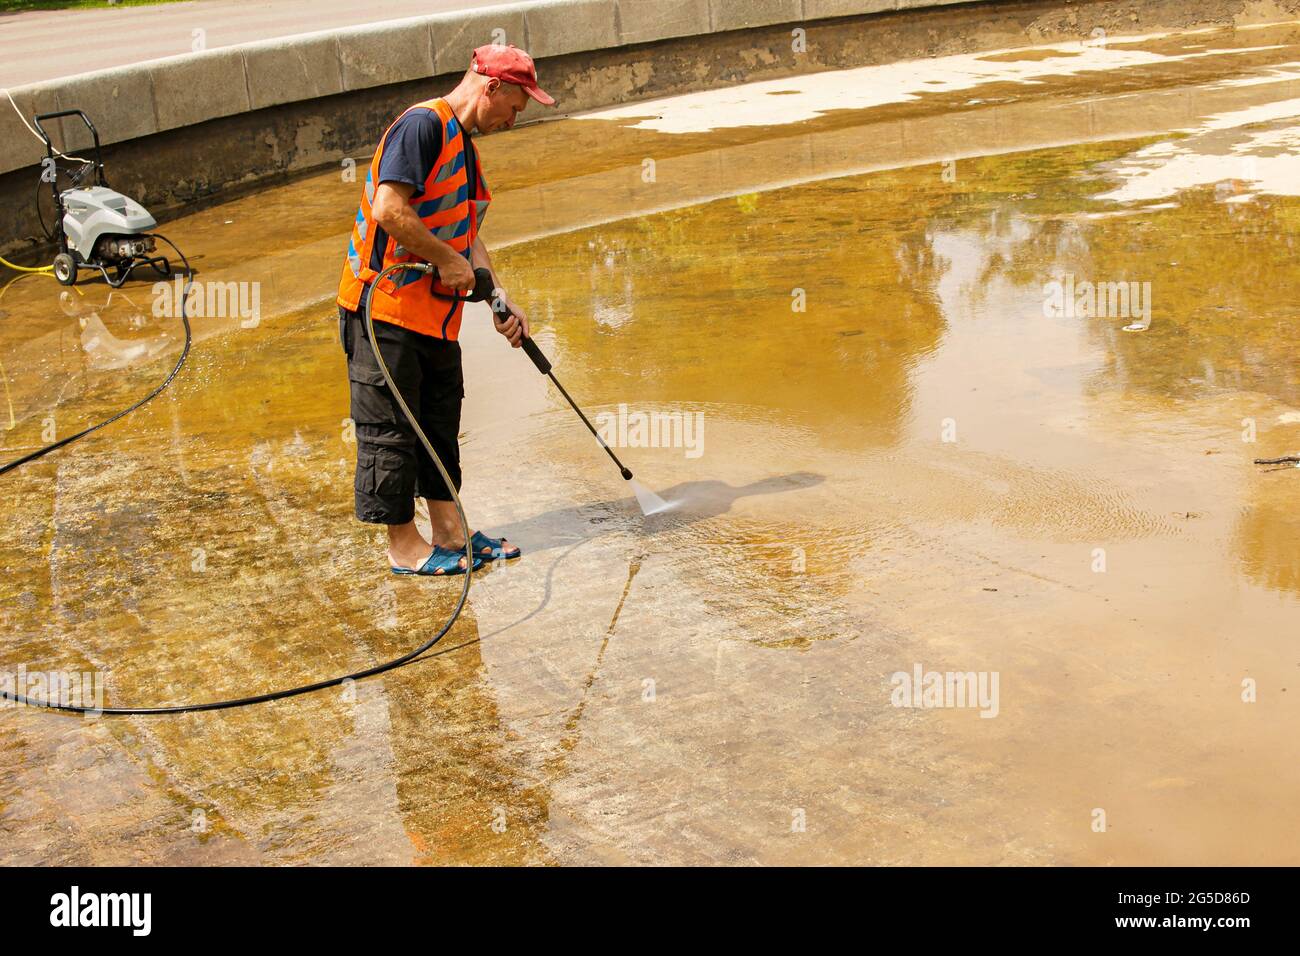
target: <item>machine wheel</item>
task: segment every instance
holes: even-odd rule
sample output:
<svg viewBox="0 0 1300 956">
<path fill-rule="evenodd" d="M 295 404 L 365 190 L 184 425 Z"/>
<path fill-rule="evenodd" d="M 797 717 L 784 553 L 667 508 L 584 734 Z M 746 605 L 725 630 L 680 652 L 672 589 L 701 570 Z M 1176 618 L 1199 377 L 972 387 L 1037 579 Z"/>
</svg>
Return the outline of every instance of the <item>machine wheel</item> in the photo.
<svg viewBox="0 0 1300 956">
<path fill-rule="evenodd" d="M 71 286 L 75 284 L 77 279 L 77 265 L 71 254 L 61 253 L 55 256 L 53 263 L 53 271 L 58 282 L 66 286 Z"/>
</svg>

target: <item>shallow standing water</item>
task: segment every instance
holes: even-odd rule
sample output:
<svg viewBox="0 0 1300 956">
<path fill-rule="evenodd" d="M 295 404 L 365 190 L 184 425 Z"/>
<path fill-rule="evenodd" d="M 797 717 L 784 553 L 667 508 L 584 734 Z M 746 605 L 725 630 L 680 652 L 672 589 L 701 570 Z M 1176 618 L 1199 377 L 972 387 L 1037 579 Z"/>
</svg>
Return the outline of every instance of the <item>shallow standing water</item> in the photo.
<svg viewBox="0 0 1300 956">
<path fill-rule="evenodd" d="M 639 479 L 676 507 L 645 519 L 612 465 L 546 383 L 477 316 L 466 320 L 465 494 L 473 523 L 521 544 L 524 561 L 478 575 L 461 622 L 427 660 L 356 687 L 230 713 L 89 722 L 18 709 L 0 713 L 0 825 L 8 862 L 443 862 L 1294 863 L 1300 545 L 1296 472 L 1251 463 L 1300 451 L 1296 245 L 1297 27 L 1291 26 L 933 60 L 863 75 L 823 74 L 624 108 L 480 140 L 495 198 L 484 236 L 566 387 L 592 416 L 670 413 L 695 426 L 689 447 L 618 448 Z M 0 531 L 5 667 L 102 672 L 114 705 L 242 695 L 352 670 L 416 645 L 452 606 L 452 585 L 387 576 L 374 532 L 352 521 L 346 384 L 328 301 L 358 186 L 332 173 L 192 215 L 167 227 L 208 280 L 261 282 L 259 321 L 200 318 L 191 363 L 163 398 L 110 430 L 6 478 L 6 522 Z M 9 286 L 0 303 L 4 459 L 118 408 L 162 376 L 179 345 L 175 320 L 154 315 L 149 285 L 68 293 L 39 276 Z M 997 713 L 892 706 L 892 674 L 922 670 L 998 673 Z M 1050 283 L 1150 282 L 1148 317 L 1052 312 Z M 744 125 L 777 105 L 786 125 Z"/>
</svg>

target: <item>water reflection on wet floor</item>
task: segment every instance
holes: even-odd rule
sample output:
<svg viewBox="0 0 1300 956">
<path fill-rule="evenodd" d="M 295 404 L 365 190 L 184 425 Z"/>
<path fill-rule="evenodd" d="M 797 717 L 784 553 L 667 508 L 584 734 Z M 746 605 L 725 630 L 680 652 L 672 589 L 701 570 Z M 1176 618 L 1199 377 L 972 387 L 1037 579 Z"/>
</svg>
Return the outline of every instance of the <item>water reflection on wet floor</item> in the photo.
<svg viewBox="0 0 1300 956">
<path fill-rule="evenodd" d="M 1250 459 L 1300 450 L 1295 199 L 1243 177 L 1186 183 L 1122 206 L 1101 197 L 1202 119 L 1292 99 L 1291 83 L 1227 84 L 1203 59 L 1148 68 L 1149 94 L 1132 98 L 1133 73 L 1059 80 L 1049 94 L 1005 83 L 988 113 L 935 101 L 808 121 L 805 128 L 689 134 L 662 154 L 657 185 L 636 185 L 647 146 L 673 137 L 587 119 L 518 130 L 482 143 L 498 191 L 486 237 L 565 385 L 591 415 L 678 413 L 703 423 L 695 447 L 619 449 L 639 479 L 676 507 L 647 519 L 576 417 L 477 315 L 466 321 L 465 491 L 473 523 L 521 544 L 525 559 L 481 574 L 459 624 L 427 660 L 356 687 L 239 712 L 89 723 L 22 711 L 3 715 L 1 818 L 9 860 L 229 862 L 1294 862 L 1296 823 L 1285 800 L 1297 782 L 1294 633 L 1300 594 L 1295 472 L 1256 469 Z M 201 319 L 191 364 L 163 398 L 112 430 L 7 478 L 7 524 L 0 537 L 6 666 L 107 671 L 111 703 L 147 703 L 248 693 L 354 669 L 417 644 L 452 607 L 453 586 L 388 577 L 373 531 L 352 521 L 346 387 L 329 307 L 315 300 L 337 274 L 342 239 L 319 222 L 351 217 L 356 187 L 322 177 L 259 196 L 305 229 L 279 248 L 261 248 L 252 199 L 205 211 L 168 228 L 209 278 L 265 282 L 260 322 Z M 74 297 L 40 276 L 12 286 L 0 302 L 7 458 L 119 406 L 160 376 L 178 344 L 174 320 L 153 315 L 147 285 L 111 302 L 96 285 Z M 891 674 L 924 669 L 1000 673 L 999 715 L 891 707 Z M 1150 282 L 1150 319 L 1044 313 L 1048 282 Z M 604 144 L 590 167 L 542 184 L 522 154 L 551 155 L 568 136 Z M 1234 57 L 1238 79 L 1298 58 L 1289 32 L 1254 31 L 1237 45 L 1280 49 Z M 1051 123 L 1100 84 L 1118 97 L 1072 137 Z M 786 155 L 809 181 L 767 191 L 790 176 L 762 157 Z M 1291 130 L 1294 113 L 1243 131 Z M 1259 703 L 1241 704 L 1243 678 L 1258 680 Z M 1099 806 L 1111 827 L 1091 831 Z"/>
</svg>

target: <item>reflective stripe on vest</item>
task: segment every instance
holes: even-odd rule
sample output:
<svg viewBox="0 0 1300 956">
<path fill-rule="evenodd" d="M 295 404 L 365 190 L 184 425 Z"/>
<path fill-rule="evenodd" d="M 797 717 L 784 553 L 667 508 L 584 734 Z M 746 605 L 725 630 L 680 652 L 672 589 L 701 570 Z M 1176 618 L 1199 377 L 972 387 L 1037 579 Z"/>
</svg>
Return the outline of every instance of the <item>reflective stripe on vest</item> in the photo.
<svg viewBox="0 0 1300 956">
<path fill-rule="evenodd" d="M 431 233 L 471 260 L 471 248 L 491 200 L 476 153 L 471 154 L 461 127 L 449 105 L 441 98 L 415 104 L 403 115 L 419 108 L 434 111 L 442 122 L 442 148 L 420 194 L 411 198 L 410 205 Z M 339 305 L 356 310 L 367 286 L 385 268 L 396 262 L 419 261 L 374 223 L 372 207 L 387 134 L 386 130 L 367 171 L 361 202 L 353 224 L 338 292 Z M 374 317 L 425 334 L 454 340 L 458 334 L 463 304 L 434 297 L 431 290 L 450 296 L 454 291 L 422 273 L 394 272 L 376 289 L 372 304 Z M 475 162 L 476 196 L 470 197 L 465 161 L 472 154 Z"/>
</svg>

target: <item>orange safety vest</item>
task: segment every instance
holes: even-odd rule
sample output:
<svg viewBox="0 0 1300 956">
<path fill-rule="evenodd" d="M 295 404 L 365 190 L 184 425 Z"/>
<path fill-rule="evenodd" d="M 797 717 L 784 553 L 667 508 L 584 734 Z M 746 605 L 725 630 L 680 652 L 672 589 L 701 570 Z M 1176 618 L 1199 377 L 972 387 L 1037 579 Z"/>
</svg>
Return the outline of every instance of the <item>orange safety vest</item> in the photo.
<svg viewBox="0 0 1300 956">
<path fill-rule="evenodd" d="M 472 154 L 477 188 L 473 197 L 469 193 L 465 164 L 471 152 L 458 119 L 445 99 L 437 98 L 412 105 L 403 115 L 417 109 L 432 110 L 442 120 L 442 149 L 419 195 L 411 197 L 410 204 L 433 235 L 453 247 L 472 263 L 471 249 L 491 199 L 475 150 Z M 397 271 L 390 273 L 376 289 L 372 299 L 372 317 L 429 336 L 455 341 L 459 332 L 463 303 L 434 297 L 433 290 L 445 296 L 461 295 L 425 273 Z M 386 131 L 370 164 L 361 201 L 352 230 L 337 294 L 338 305 L 357 311 L 367 287 L 383 269 L 396 262 L 422 261 L 407 251 L 373 221 L 372 206 L 387 135 Z"/>
</svg>

